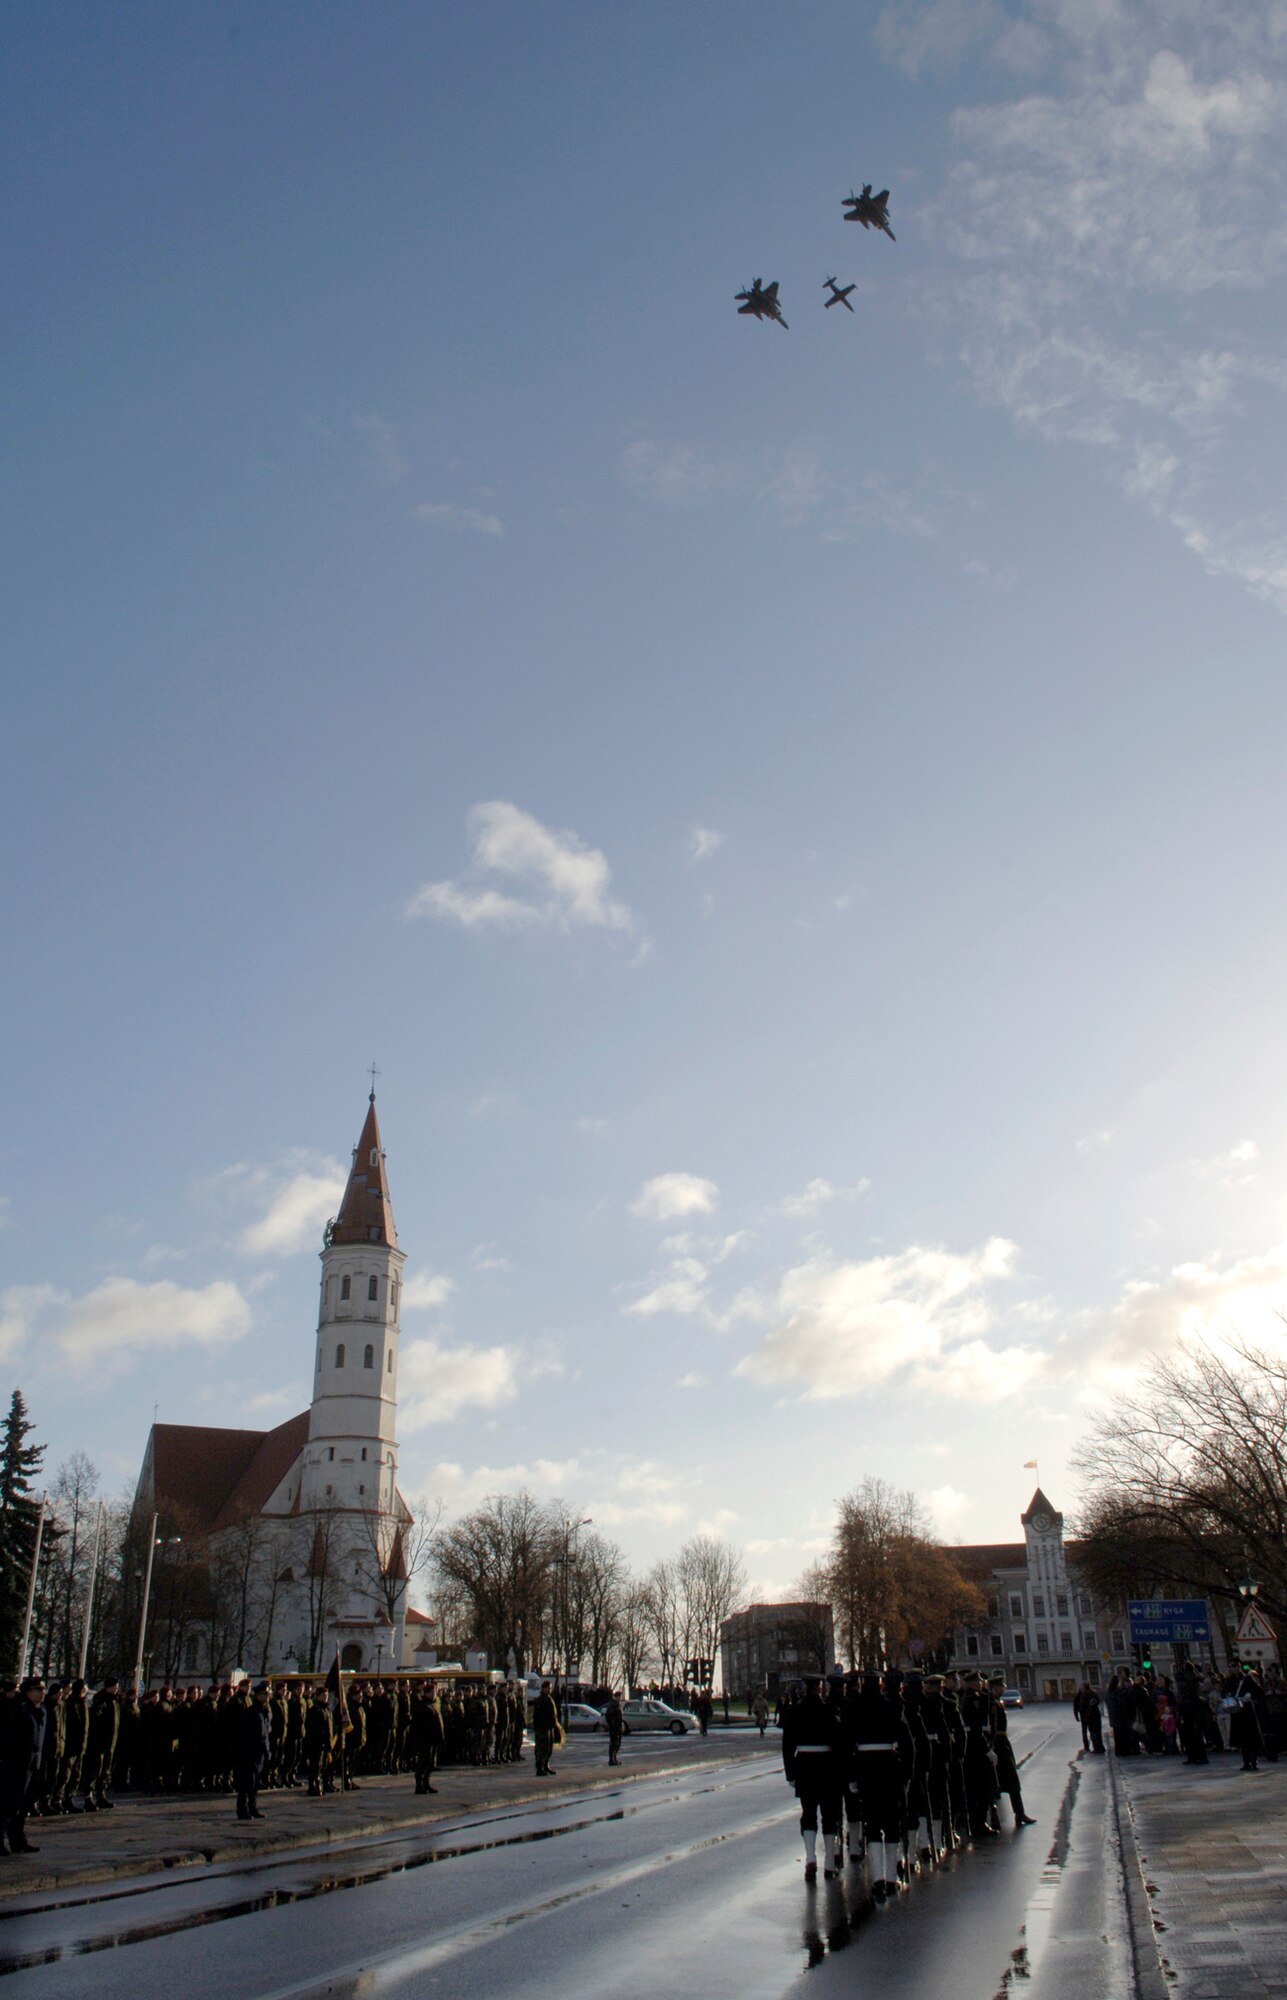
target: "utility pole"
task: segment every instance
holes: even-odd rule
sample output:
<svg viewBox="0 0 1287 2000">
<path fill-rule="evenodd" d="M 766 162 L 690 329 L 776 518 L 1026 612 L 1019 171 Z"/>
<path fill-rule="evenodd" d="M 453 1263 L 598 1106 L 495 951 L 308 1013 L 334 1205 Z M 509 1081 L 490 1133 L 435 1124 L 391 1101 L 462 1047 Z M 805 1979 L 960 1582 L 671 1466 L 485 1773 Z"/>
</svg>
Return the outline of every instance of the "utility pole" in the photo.
<svg viewBox="0 0 1287 2000">
<path fill-rule="evenodd" d="M 19 1680 L 26 1677 L 29 1645 L 47 1501 L 47 1494 L 42 1494 L 37 1507 L 36 1532 L 30 1570 L 28 1590 L 17 1666 Z"/>
<path fill-rule="evenodd" d="M 77 1677 L 85 1681 L 97 1575 L 105 1516 L 104 1503 L 100 1499 L 98 1506 L 92 1554 L 83 1619 L 83 1625 Z"/>
<path fill-rule="evenodd" d="M 143 1691 L 144 1648 L 155 1548 L 157 1544 L 157 1530 L 160 1516 L 154 1511 L 151 1519 L 137 1647 L 137 1653 L 134 1677 L 135 1695 L 141 1698 Z"/>
</svg>

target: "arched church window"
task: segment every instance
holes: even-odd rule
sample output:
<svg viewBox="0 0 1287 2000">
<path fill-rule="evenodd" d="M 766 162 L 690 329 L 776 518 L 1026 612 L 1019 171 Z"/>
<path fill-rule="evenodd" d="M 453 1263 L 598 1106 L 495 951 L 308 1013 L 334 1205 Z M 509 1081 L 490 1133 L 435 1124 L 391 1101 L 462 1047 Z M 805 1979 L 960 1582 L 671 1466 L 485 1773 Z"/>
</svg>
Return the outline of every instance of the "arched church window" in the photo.
<svg viewBox="0 0 1287 2000">
<path fill-rule="evenodd" d="M 369 1343 L 365 1345 L 364 1354 L 364 1368 L 368 1369 L 372 1369 L 374 1364 L 374 1352 L 373 1345 Z"/>
<path fill-rule="evenodd" d="M 393 1315 L 396 1317 L 398 1307 L 399 1287 L 396 1277 L 391 1284 L 391 1304 Z"/>
<path fill-rule="evenodd" d="M 341 1278 L 341 1290 L 340 1294 L 341 1300 L 346 1301 L 350 1299 L 351 1295 L 351 1280 L 350 1276 L 346 1274 Z"/>
<path fill-rule="evenodd" d="M 336 1349 L 336 1356 L 335 1365 L 337 1369 L 345 1367 L 345 1344 L 339 1343 Z"/>
<path fill-rule="evenodd" d="M 367 1449 L 365 1446 L 361 1448 L 361 1458 L 364 1463 L 367 1459 Z"/>
<path fill-rule="evenodd" d="M 328 1462 L 334 1462 L 334 1446 L 329 1446 L 327 1453 Z"/>
<path fill-rule="evenodd" d="M 378 1300 L 378 1280 L 377 1276 L 371 1275 L 368 1281 L 368 1300 L 374 1302 Z"/>
</svg>

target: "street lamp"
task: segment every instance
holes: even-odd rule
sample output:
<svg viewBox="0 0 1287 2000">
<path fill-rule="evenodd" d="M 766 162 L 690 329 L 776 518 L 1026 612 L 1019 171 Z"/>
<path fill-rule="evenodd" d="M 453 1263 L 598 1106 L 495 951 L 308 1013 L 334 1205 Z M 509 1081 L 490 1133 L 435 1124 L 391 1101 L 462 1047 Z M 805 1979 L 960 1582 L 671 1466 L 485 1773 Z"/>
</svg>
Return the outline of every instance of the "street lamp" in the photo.
<svg viewBox="0 0 1287 2000">
<path fill-rule="evenodd" d="M 578 1521 L 567 1523 L 565 1527 L 565 1544 L 562 1562 L 563 1576 L 563 1621 L 564 1629 L 563 1720 L 566 1728 L 570 1720 L 568 1685 L 571 1675 L 570 1594 L 569 1573 L 572 1543 L 581 1526 L 592 1525 L 592 1517 L 584 1517 Z"/>
<path fill-rule="evenodd" d="M 42 1493 L 36 1512 L 36 1529 L 32 1554 L 27 1596 L 17 1666 L 19 1680 L 26 1676 L 31 1629 L 47 1503 L 47 1496 Z"/>
<path fill-rule="evenodd" d="M 1260 1582 L 1252 1578 L 1249 1571 L 1237 1586 L 1239 1594 L 1247 1605 L 1255 1600 L 1259 1593 Z"/>
<path fill-rule="evenodd" d="M 158 1546 L 174 1546 L 181 1543 L 181 1537 L 158 1538 L 159 1515 L 155 1511 L 151 1519 L 138 1638 L 134 1682 L 135 1695 L 141 1698 L 144 1686 L 144 1649 L 155 1551 Z"/>
</svg>

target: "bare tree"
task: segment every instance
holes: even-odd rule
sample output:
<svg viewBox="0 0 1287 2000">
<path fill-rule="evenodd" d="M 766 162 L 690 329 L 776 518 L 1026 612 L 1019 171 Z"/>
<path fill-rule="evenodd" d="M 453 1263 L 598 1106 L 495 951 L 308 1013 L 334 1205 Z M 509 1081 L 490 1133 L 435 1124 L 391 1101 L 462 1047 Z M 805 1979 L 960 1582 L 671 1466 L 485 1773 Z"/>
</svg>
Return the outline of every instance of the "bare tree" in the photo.
<svg viewBox="0 0 1287 2000">
<path fill-rule="evenodd" d="M 913 1492 L 896 1490 L 880 1479 L 870 1478 L 840 1501 L 832 1552 L 816 1569 L 835 1608 L 838 1641 L 851 1666 L 876 1666 L 902 1658 L 914 1643 L 927 1653 L 938 1649 L 958 1624 L 973 1622 L 983 1614 L 983 1597 L 930 1538 L 925 1512 Z"/>
<path fill-rule="evenodd" d="M 698 1535 L 683 1545 L 676 1558 L 676 1568 L 686 1610 L 685 1631 L 685 1651 L 688 1656 L 708 1659 L 713 1665 L 719 1658 L 720 1627 L 744 1598 L 747 1587 L 747 1573 L 741 1554 L 726 1540 L 710 1535 Z"/>
<path fill-rule="evenodd" d="M 641 1684 L 647 1659 L 650 1628 L 649 1593 L 646 1583 L 635 1579 L 621 1593 L 616 1640 L 616 1658 L 620 1680 L 627 1689 L 633 1690 Z"/>
<path fill-rule="evenodd" d="M 1080 1574 L 1109 1598 L 1163 1592 L 1206 1593 L 1218 1613 L 1238 1607 L 1238 1585 L 1249 1568 L 1260 1585 L 1260 1601 L 1273 1617 L 1287 1617 L 1287 1352 L 1266 1351 L 1232 1338 L 1218 1350 L 1191 1341 L 1155 1361 L 1137 1395 L 1118 1399 L 1111 1412 L 1098 1422 L 1075 1462 L 1088 1479 L 1088 1493 L 1077 1560 Z"/>
<path fill-rule="evenodd" d="M 677 1564 L 673 1558 L 657 1561 L 649 1572 L 643 1587 L 648 1632 L 663 1685 L 673 1685 L 681 1678 L 687 1628 L 687 1610 Z"/>
<path fill-rule="evenodd" d="M 558 1548 L 559 1533 L 549 1513 L 525 1490 L 517 1495 L 489 1495 L 475 1511 L 436 1533 L 432 1539 L 433 1565 L 439 1577 L 455 1585 L 472 1603 L 475 1626 L 492 1663 L 502 1665 L 512 1651 L 517 1671 L 524 1672 L 533 1637 L 541 1632 L 545 1612 L 552 1596 L 552 1567 Z"/>
</svg>

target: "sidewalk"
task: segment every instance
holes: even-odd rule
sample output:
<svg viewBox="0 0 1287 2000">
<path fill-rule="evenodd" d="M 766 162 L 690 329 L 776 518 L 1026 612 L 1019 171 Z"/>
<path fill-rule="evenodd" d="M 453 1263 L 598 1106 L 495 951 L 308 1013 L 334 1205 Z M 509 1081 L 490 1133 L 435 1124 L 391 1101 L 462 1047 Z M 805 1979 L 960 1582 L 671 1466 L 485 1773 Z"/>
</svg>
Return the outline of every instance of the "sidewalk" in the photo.
<svg viewBox="0 0 1287 2000">
<path fill-rule="evenodd" d="M 763 1741 L 754 1730 L 719 1730 L 705 1740 L 690 1736 L 679 1749 L 667 1737 L 649 1748 L 629 1751 L 621 1767 L 608 1768 L 606 1748 L 592 1756 L 564 1755 L 555 1777 L 537 1782 L 530 1743 L 520 1764 L 484 1768 L 450 1767 L 436 1774 L 437 1796 L 416 1795 L 411 1775 L 361 1778 L 358 1790 L 313 1799 L 302 1789 L 260 1793 L 263 1821 L 238 1822 L 232 1795 L 122 1795 L 111 1812 L 27 1821 L 27 1834 L 39 1854 L 0 1857 L 0 1916 L 28 1902 L 33 1893 L 72 1892 L 83 1886 L 167 1870 L 196 1869 L 330 1843 L 344 1845 L 469 1814 L 575 1794 L 779 1749 L 777 1734 Z"/>
<path fill-rule="evenodd" d="M 1287 1760 L 1244 1775 L 1238 1755 L 1227 1753 L 1204 1767 L 1189 1767 L 1178 1757 L 1111 1759 L 1119 1799 L 1128 1881 L 1137 1857 L 1144 1895 L 1138 1902 L 1136 1948 L 1143 1962 L 1150 1917 L 1160 1973 L 1175 2000 L 1262 2000 L 1262 1996 L 1287 1996 Z"/>
</svg>

